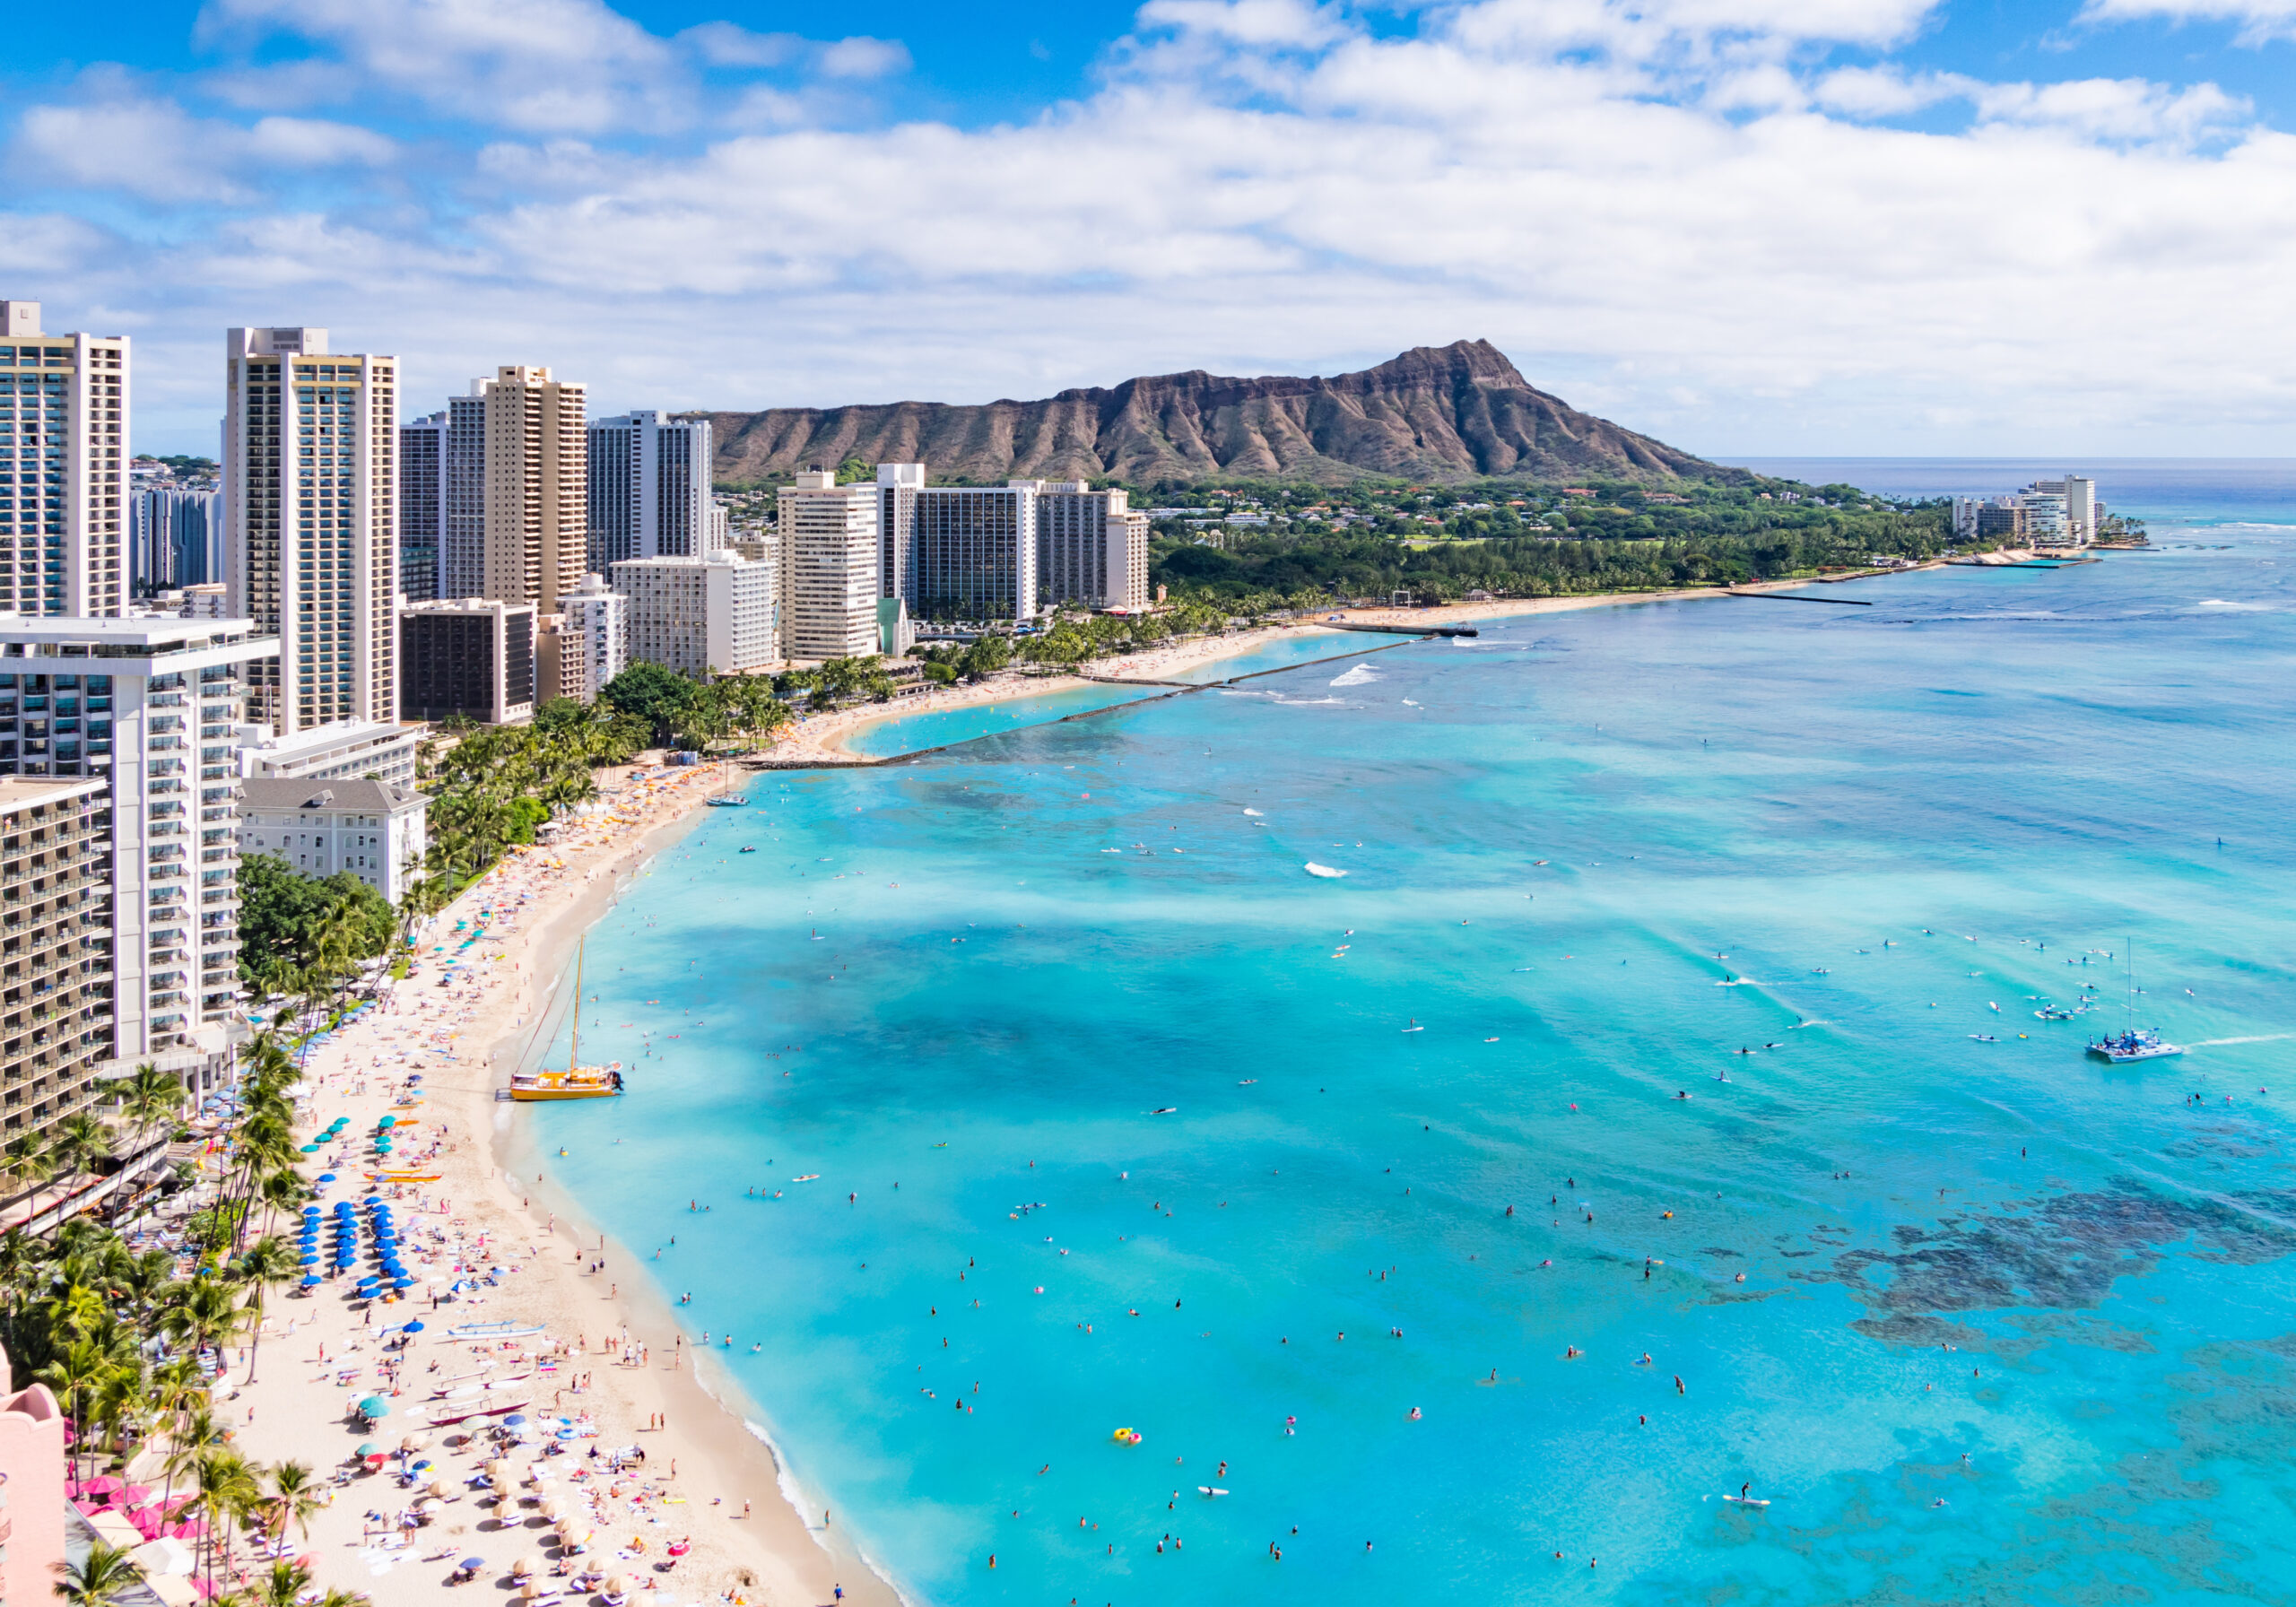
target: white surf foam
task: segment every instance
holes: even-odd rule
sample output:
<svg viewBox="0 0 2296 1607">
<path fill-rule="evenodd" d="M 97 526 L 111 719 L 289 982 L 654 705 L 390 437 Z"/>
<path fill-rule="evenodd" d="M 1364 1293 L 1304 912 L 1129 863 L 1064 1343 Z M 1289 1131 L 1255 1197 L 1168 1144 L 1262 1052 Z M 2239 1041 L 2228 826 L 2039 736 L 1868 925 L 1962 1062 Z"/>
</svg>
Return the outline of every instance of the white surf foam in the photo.
<svg viewBox="0 0 2296 1607">
<path fill-rule="evenodd" d="M 1307 873 L 1312 876 L 1321 878 L 1333 879 L 1344 877 L 1348 873 L 1344 870 L 1330 867 L 1313 862 L 1308 862 L 1304 867 Z"/>
<path fill-rule="evenodd" d="M 1352 686 L 1369 684 L 1378 679 L 1377 671 L 1370 665 L 1359 665 L 1331 680 L 1328 684 L 1336 687 Z"/>
</svg>

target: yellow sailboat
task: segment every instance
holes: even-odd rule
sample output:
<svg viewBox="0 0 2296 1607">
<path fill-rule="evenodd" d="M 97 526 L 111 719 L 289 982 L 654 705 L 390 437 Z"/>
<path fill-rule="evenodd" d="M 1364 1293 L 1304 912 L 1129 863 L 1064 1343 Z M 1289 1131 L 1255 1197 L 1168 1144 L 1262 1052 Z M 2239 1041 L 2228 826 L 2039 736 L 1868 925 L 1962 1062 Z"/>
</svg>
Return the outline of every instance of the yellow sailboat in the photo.
<svg viewBox="0 0 2296 1607">
<path fill-rule="evenodd" d="M 578 1061 L 579 1013 L 583 1003 L 582 971 L 587 940 L 578 951 L 577 980 L 569 1065 L 561 1071 L 546 1067 L 531 1073 L 513 1073 L 509 1097 L 517 1102 L 590 1099 L 619 1095 L 624 1089 L 619 1061 L 604 1066 L 582 1066 Z"/>
</svg>

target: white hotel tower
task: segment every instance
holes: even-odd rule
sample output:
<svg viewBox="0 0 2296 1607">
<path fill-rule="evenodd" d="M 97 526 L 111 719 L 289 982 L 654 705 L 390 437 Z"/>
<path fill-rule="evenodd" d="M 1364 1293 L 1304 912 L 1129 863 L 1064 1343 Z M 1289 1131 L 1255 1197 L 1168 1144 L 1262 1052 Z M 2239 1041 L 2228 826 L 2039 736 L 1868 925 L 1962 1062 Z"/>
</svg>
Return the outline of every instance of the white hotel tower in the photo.
<svg viewBox="0 0 2296 1607">
<path fill-rule="evenodd" d="M 231 564 L 230 612 L 280 641 L 276 663 L 255 665 L 248 717 L 283 736 L 336 721 L 395 721 L 397 717 L 397 396 L 395 357 L 329 353 L 326 329 L 233 328 L 228 332 L 223 480 Z"/>
</svg>

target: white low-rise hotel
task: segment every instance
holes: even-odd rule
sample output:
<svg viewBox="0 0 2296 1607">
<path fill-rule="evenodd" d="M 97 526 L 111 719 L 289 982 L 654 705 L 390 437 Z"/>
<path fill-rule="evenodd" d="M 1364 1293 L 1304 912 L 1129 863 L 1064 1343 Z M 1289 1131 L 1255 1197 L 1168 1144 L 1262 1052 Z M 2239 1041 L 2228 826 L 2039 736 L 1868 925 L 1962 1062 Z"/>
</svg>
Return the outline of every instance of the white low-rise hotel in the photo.
<svg viewBox="0 0 2296 1607">
<path fill-rule="evenodd" d="M 257 779 L 243 783 L 242 815 L 244 852 L 275 856 L 304 876 L 325 877 L 343 871 L 360 877 L 396 906 L 420 875 L 427 847 L 427 799 L 411 787 L 365 780 Z"/>
</svg>

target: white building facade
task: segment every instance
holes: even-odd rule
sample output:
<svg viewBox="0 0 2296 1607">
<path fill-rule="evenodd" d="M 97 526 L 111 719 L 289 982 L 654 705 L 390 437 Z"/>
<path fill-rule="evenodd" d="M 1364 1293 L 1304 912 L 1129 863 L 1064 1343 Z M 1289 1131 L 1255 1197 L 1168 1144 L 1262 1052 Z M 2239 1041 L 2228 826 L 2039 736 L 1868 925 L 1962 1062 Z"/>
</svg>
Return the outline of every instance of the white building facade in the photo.
<svg viewBox="0 0 2296 1607">
<path fill-rule="evenodd" d="M 613 566 L 613 588 L 626 597 L 629 660 L 651 662 L 692 676 L 745 673 L 774 663 L 778 650 L 773 578 L 770 569 L 729 551 L 698 558 L 662 558 L 629 560 Z"/>
<path fill-rule="evenodd" d="M 880 595 L 879 488 L 867 482 L 839 486 L 831 471 L 804 471 L 778 492 L 777 530 L 779 552 L 780 656 L 787 660 L 817 661 L 877 653 L 880 632 L 876 605 Z"/>
<path fill-rule="evenodd" d="M 123 1064 L 157 1058 L 163 1066 L 197 1065 L 222 1048 L 222 1026 L 239 992 L 239 782 L 229 745 L 251 682 L 276 660 L 278 643 L 245 620 L 37 618 L 0 614 L 0 774 L 108 777 L 112 795 L 111 925 L 114 1056 Z"/>
<path fill-rule="evenodd" d="M 564 651 L 573 656 L 576 666 L 568 682 L 579 688 L 566 694 L 594 702 L 603 691 L 630 663 L 629 599 L 608 586 L 602 575 L 587 574 L 582 584 L 561 598 L 566 641 Z"/>
<path fill-rule="evenodd" d="M 367 779 L 411 787 L 416 783 L 421 729 L 387 722 L 343 722 L 283 737 L 260 725 L 239 726 L 232 761 L 242 778 L 309 780 Z"/>
<path fill-rule="evenodd" d="M 330 353 L 326 329 L 233 328 L 227 333 L 223 481 L 234 613 L 280 641 L 280 656 L 254 687 L 254 720 L 286 734 L 339 720 L 391 720 L 398 702 L 396 609 L 398 591 L 397 368 L 393 356 Z"/>
<path fill-rule="evenodd" d="M 44 335 L 39 302 L 0 300 L 0 608 L 31 614 L 116 617 L 125 612 L 129 594 L 128 508 L 130 344 L 126 336 Z"/>
<path fill-rule="evenodd" d="M 242 838 L 245 852 L 274 855 L 302 874 L 319 878 L 348 872 L 377 890 L 396 907 L 420 875 L 427 847 L 427 799 L 412 786 L 363 780 L 257 779 L 243 783 Z"/>
</svg>

